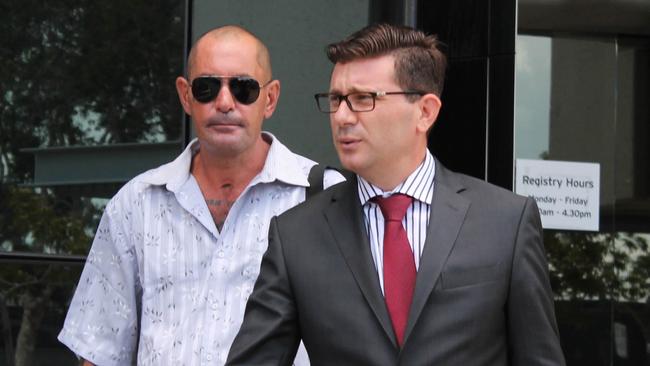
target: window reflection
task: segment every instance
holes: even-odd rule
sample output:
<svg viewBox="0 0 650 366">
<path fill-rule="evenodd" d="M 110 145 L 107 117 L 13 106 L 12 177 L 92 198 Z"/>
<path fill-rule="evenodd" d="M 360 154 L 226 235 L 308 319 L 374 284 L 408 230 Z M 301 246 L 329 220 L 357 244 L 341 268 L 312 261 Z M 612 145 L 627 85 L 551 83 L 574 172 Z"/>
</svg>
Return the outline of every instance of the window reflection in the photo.
<svg viewBox="0 0 650 366">
<path fill-rule="evenodd" d="M 648 282 L 650 278 L 650 259 L 649 234 L 620 232 L 612 233 L 592 233 L 545 230 L 544 241 L 550 264 L 550 278 L 557 300 L 603 300 L 611 298 L 620 301 L 636 300 L 642 302 L 646 302 L 650 293 Z"/>
<path fill-rule="evenodd" d="M 86 255 L 107 199 L 127 180 L 139 172 L 168 160 L 183 147 L 183 117 L 174 86 L 175 77 L 182 73 L 186 2 L 167 0 L 149 2 L 141 0 L 92 1 L 82 0 L 45 2 L 30 0 L 7 0 L 0 5 L 0 31 L 4 40 L 0 46 L 0 219 L 0 365 L 78 365 L 77 358 L 56 340 L 83 264 L 67 265 L 77 259 L 69 255 Z M 43 260 L 36 261 L 31 253 L 23 257 L 24 252 L 46 255 Z"/>
<path fill-rule="evenodd" d="M 551 37 L 520 35 L 517 39 L 516 75 L 517 89 L 517 105 L 515 109 L 517 125 L 515 140 L 516 156 L 521 159 L 542 159 L 548 155 L 549 145 L 549 137 L 551 82 Z"/>
<path fill-rule="evenodd" d="M 607 34 L 565 33 L 555 32 L 518 35 L 516 106 L 516 158 L 595 162 L 601 165 L 600 232 L 545 230 L 544 235 L 561 339 L 568 365 L 646 365 L 650 363 L 650 204 L 649 184 L 650 108 L 647 102 L 650 95 L 650 38 Z"/>
<path fill-rule="evenodd" d="M 55 339 L 61 327 L 75 285 L 81 272 L 81 265 L 67 266 L 52 264 L 14 264 L 0 261 L 0 321 L 3 331 L 0 364 L 17 365 L 77 365 L 76 357 L 64 346 Z"/>
<path fill-rule="evenodd" d="M 2 28 L 3 37 L 0 82 L 4 102 L 0 114 L 3 136 L 10 136 L 12 141 L 4 141 L 3 154 L 5 168 L 21 178 L 30 170 L 18 171 L 11 163 L 19 157 L 16 150 L 21 147 L 63 146 L 132 142 L 158 142 L 178 138 L 181 127 L 179 121 L 180 111 L 173 86 L 174 79 L 181 70 L 183 39 L 183 2 L 167 0 L 154 4 L 144 1 L 121 1 L 102 2 L 78 0 L 73 2 L 50 2 L 45 7 L 41 1 L 12 1 L 4 5 Z"/>
<path fill-rule="evenodd" d="M 183 115 L 174 87 L 174 79 L 182 73 L 185 2 L 168 0 L 156 2 L 122 0 L 105 2 L 80 0 L 48 3 L 12 0 L 3 3 L 0 27 L 4 40 L 0 47 L 0 90 L 2 101 L 0 105 L 0 251 L 21 251 L 51 254 L 85 254 L 91 240 L 107 198 L 113 195 L 121 184 L 136 174 L 168 160 L 182 148 Z"/>
</svg>

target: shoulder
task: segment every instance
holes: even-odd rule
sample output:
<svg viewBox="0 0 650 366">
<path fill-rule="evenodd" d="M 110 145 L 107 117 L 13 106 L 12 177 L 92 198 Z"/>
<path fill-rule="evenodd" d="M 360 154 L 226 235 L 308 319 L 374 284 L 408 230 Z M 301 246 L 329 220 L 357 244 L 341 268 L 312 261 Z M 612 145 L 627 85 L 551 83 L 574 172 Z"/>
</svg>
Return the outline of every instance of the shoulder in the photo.
<svg viewBox="0 0 650 366">
<path fill-rule="evenodd" d="M 540 238 L 541 221 L 538 209 L 533 199 L 518 195 L 506 189 L 473 177 L 457 173 L 450 173 L 449 177 L 454 183 L 445 182 L 434 186 L 434 203 L 437 199 L 440 204 L 436 205 L 431 217 L 440 217 L 435 213 L 450 212 L 447 207 L 452 207 L 463 212 L 463 229 L 465 233 L 483 242 L 487 245 L 495 245 L 502 248 L 510 243 L 514 243 L 523 227 L 532 228 L 530 237 Z M 454 191 L 447 189 L 454 186 Z"/>
<path fill-rule="evenodd" d="M 352 199 L 349 193 L 353 183 L 345 180 L 335 184 L 313 196 L 309 199 L 286 211 L 278 217 L 280 222 L 295 223 L 303 222 L 308 223 L 322 216 L 325 210 L 336 201 L 343 199 Z M 356 182 L 353 187 L 356 189 Z"/>
<path fill-rule="evenodd" d="M 163 193 L 168 191 L 166 185 L 172 182 L 168 179 L 161 179 L 162 173 L 169 173 L 174 167 L 172 162 L 146 171 L 137 175 L 123 185 L 109 201 L 106 208 L 107 211 L 122 210 L 128 208 L 133 208 L 142 207 L 143 201 L 153 193 Z"/>
<path fill-rule="evenodd" d="M 264 170 L 268 170 L 271 174 L 277 176 L 278 179 L 292 183 L 302 185 L 306 185 L 306 180 L 310 171 L 311 167 L 318 163 L 306 157 L 293 152 L 276 137 L 272 134 L 266 131 L 262 133 L 262 138 L 270 144 L 270 148 L 266 158 Z"/>
<path fill-rule="evenodd" d="M 511 191 L 504 188 L 474 177 L 459 173 L 454 172 L 445 168 L 441 165 L 438 165 L 436 175 L 434 190 L 435 196 L 435 190 L 441 187 L 445 187 L 450 189 L 469 201 L 471 206 L 474 210 L 478 209 L 486 213 L 493 213 L 501 215 L 509 211 L 514 213 L 522 211 L 525 207 L 534 203 L 533 199 L 518 195 Z"/>
<path fill-rule="evenodd" d="M 278 176 L 289 182 L 298 180 L 301 181 L 308 178 L 314 167 L 321 168 L 316 171 L 319 180 L 322 180 L 323 187 L 327 188 L 345 180 L 345 176 L 338 171 L 337 169 L 320 164 L 311 159 L 294 152 L 282 143 L 279 139 L 269 132 L 263 132 L 263 136 L 266 140 L 271 142 L 271 149 L 267 157 L 267 164 L 276 168 Z"/>
<path fill-rule="evenodd" d="M 307 176 L 312 167 L 318 164 L 316 161 L 294 152 L 287 147 L 283 145 L 277 140 L 274 143 L 282 146 L 278 149 L 282 153 L 278 155 L 290 162 L 297 168 L 301 170 L 305 176 Z"/>
<path fill-rule="evenodd" d="M 477 178 L 459 173 L 454 174 L 458 174 L 459 178 L 468 188 L 468 193 L 478 196 L 484 196 L 487 198 L 510 201 L 523 202 L 526 198 L 504 188 Z"/>
<path fill-rule="evenodd" d="M 269 237 L 281 238 L 286 255 L 290 252 L 298 253 L 318 247 L 331 239 L 330 229 L 333 224 L 332 219 L 336 220 L 335 217 L 346 216 L 350 215 L 349 211 L 353 205 L 348 199 L 339 195 L 350 182 L 342 182 L 313 196 L 309 199 L 274 218 L 271 223 L 271 228 L 269 232 Z M 348 221 L 353 225 L 353 221 Z"/>
<path fill-rule="evenodd" d="M 150 189 L 157 189 L 174 191 L 187 181 L 190 176 L 190 170 L 194 153 L 199 150 L 199 143 L 197 139 L 193 139 L 185 148 L 174 160 L 156 167 L 147 170 L 137 175 L 124 185 L 118 194 L 138 194 Z"/>
</svg>

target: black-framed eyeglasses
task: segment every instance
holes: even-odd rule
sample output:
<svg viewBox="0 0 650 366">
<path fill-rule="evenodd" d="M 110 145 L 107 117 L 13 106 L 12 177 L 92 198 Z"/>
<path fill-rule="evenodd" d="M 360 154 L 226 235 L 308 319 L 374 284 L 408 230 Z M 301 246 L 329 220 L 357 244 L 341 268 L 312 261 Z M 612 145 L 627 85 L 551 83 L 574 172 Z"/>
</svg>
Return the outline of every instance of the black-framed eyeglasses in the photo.
<svg viewBox="0 0 650 366">
<path fill-rule="evenodd" d="M 322 113 L 335 113 L 338 109 L 342 101 L 345 101 L 350 110 L 354 112 L 368 112 L 374 110 L 377 98 L 389 95 L 417 95 L 421 96 L 427 93 L 424 92 L 413 90 L 406 90 L 408 91 L 385 92 L 386 91 L 366 92 L 355 92 L 343 95 L 332 93 L 319 93 L 314 95 L 319 109 Z"/>
<path fill-rule="evenodd" d="M 208 103 L 215 99 L 220 92 L 223 82 L 227 81 L 230 92 L 236 100 L 240 103 L 247 105 L 254 103 L 259 98 L 260 89 L 268 85 L 272 80 L 265 84 L 260 86 L 259 82 L 252 78 L 244 76 L 225 77 L 217 76 L 201 76 L 194 79 L 191 83 L 191 88 L 194 99 L 201 103 Z"/>
</svg>

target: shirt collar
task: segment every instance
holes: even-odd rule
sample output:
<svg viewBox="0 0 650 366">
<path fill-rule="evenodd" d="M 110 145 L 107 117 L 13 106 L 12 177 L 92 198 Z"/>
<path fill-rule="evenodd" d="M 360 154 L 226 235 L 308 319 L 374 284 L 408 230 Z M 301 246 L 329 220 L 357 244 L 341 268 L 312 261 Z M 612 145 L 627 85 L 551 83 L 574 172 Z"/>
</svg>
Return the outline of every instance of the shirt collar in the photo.
<svg viewBox="0 0 650 366">
<path fill-rule="evenodd" d="M 139 179 L 144 182 L 153 185 L 165 185 L 168 190 L 175 193 L 190 177 L 190 169 L 192 162 L 192 158 L 198 151 L 200 146 L 198 139 L 194 138 L 187 146 L 184 150 L 175 160 L 148 171 L 142 175 Z"/>
<path fill-rule="evenodd" d="M 306 187 L 309 186 L 307 174 L 298 160 L 298 156 L 293 153 L 272 134 L 267 132 L 262 132 L 263 138 L 270 143 L 270 146 L 263 169 L 252 181 L 251 185 L 259 183 L 266 183 L 278 180 L 288 184 Z M 188 145 L 180 155 L 173 161 L 151 170 L 143 174 L 140 178 L 143 182 L 154 185 L 165 185 L 168 190 L 172 192 L 177 192 L 189 178 L 192 158 L 200 149 L 199 141 L 195 138 Z"/>
<path fill-rule="evenodd" d="M 377 196 L 381 196 L 386 197 L 396 193 L 402 193 L 412 197 L 417 200 L 430 205 L 432 201 L 435 171 L 435 160 L 430 152 L 426 150 L 425 158 L 419 166 L 401 183 L 397 187 L 391 191 L 385 191 L 369 182 L 362 177 L 358 175 L 358 190 L 360 202 L 363 207 L 366 203 L 371 199 Z"/>
<path fill-rule="evenodd" d="M 270 143 L 270 146 L 264 166 L 256 178 L 250 184 L 261 183 L 268 183 L 277 180 L 292 185 L 307 187 L 309 186 L 308 179 L 308 174 L 303 168 L 303 164 L 299 160 L 299 156 L 293 153 L 272 134 L 268 132 L 263 132 L 262 135 L 265 140 Z"/>
</svg>

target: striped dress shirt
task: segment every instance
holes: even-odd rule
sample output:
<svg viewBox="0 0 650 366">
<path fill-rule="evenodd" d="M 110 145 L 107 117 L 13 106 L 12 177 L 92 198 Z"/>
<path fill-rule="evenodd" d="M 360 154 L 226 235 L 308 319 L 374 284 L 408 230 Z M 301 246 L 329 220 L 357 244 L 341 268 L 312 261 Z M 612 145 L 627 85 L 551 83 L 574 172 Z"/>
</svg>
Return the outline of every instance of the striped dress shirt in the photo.
<svg viewBox="0 0 650 366">
<path fill-rule="evenodd" d="M 402 222 L 406 232 L 413 253 L 416 269 L 418 269 L 421 255 L 424 247 L 429 219 L 433 192 L 435 169 L 435 161 L 431 153 L 427 150 L 424 160 L 408 178 L 391 191 L 383 191 L 358 175 L 358 190 L 360 202 L 363 208 L 366 227 L 374 263 L 378 274 L 382 293 L 384 292 L 383 265 L 384 218 L 378 205 L 370 200 L 376 196 L 386 197 L 398 193 L 405 194 L 414 198 L 413 202 L 408 209 Z"/>
</svg>

